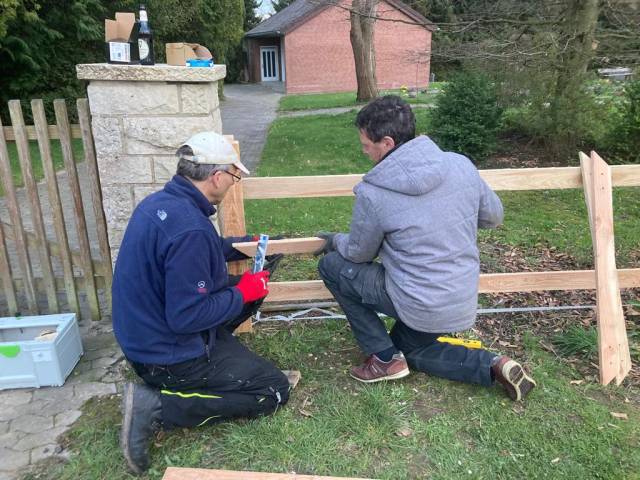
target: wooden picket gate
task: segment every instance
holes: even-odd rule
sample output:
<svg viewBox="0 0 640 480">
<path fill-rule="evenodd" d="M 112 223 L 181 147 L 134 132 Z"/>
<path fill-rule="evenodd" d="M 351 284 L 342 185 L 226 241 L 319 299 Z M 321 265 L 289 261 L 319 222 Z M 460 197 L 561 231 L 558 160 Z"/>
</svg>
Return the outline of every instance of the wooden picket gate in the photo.
<svg viewBox="0 0 640 480">
<path fill-rule="evenodd" d="M 480 293 L 522 292 L 561 290 L 596 289 L 597 306 L 600 382 L 607 385 L 613 378 L 619 384 L 629 372 L 631 363 L 619 289 L 640 287 L 640 268 L 616 269 L 613 227 L 612 186 L 640 186 L 640 165 L 609 166 L 593 151 L 590 157 L 580 153 L 581 167 L 504 169 L 480 171 L 481 176 L 496 191 L 535 190 L 583 188 L 589 216 L 594 252 L 595 270 L 531 272 L 481 274 L 479 286 Z M 353 195 L 352 189 L 361 179 L 363 175 L 332 175 L 326 176 L 275 177 L 248 178 L 236 185 L 222 204 L 222 230 L 227 235 L 245 235 L 244 199 L 309 198 Z M 332 295 L 324 286 L 322 281 L 299 281 L 295 282 L 271 282 L 267 303 L 274 303 L 332 299 Z M 301 254 L 311 253 L 322 245 L 323 239 L 307 238 L 270 241 L 267 253 Z M 236 248 L 251 256 L 255 254 L 256 242 L 236 243 Z M 248 322 L 241 326 L 240 331 L 250 331 L 252 325 Z"/>
<path fill-rule="evenodd" d="M 35 125 L 26 127 L 20 100 L 13 100 L 8 103 L 12 126 L 0 126 L 0 172 L 6 205 L 9 218 L 0 218 L 0 279 L 9 314 L 59 313 L 60 309 L 58 294 L 64 292 L 67 309 L 80 315 L 79 293 L 86 296 L 91 318 L 97 320 L 101 317 L 98 289 L 104 290 L 102 310 L 110 311 L 112 271 L 106 224 L 102 206 L 102 200 L 87 99 L 78 99 L 76 103 L 79 125 L 70 125 L 65 99 L 53 101 L 56 125 L 48 125 L 42 100 L 35 99 L 30 102 Z M 88 228 L 73 150 L 73 139 L 82 139 L 99 251 L 99 259 L 92 258 Z M 48 202 L 46 210 L 51 217 L 56 240 L 48 239 L 43 218 L 43 207 L 33 172 L 29 140 L 37 140 L 47 188 Z M 7 142 L 15 142 L 33 230 L 27 232 L 23 223 L 25 205 L 20 205 L 16 185 L 13 179 Z M 60 142 L 66 176 L 66 184 L 60 186 L 52 158 L 52 139 Z M 70 247 L 68 231 L 64 215 L 73 217 L 78 246 L 76 250 Z M 62 186 L 71 193 L 72 207 L 64 210 L 60 192 Z M 46 294 L 47 309 L 39 307 L 38 298 L 39 293 Z M 58 260 L 59 268 L 52 268 L 52 256 Z M 42 273 L 38 278 L 34 274 L 34 268 Z M 15 256 L 12 269 L 10 255 Z M 15 248 L 9 251 L 8 242 Z"/>
</svg>

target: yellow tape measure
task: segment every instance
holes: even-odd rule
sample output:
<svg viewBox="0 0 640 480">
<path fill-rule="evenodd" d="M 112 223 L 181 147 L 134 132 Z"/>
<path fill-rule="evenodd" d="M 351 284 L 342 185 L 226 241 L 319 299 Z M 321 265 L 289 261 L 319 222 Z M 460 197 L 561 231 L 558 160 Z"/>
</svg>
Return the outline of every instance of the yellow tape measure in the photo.
<svg viewBox="0 0 640 480">
<path fill-rule="evenodd" d="M 437 341 L 454 345 L 460 345 L 465 347 L 474 349 L 478 349 L 482 348 L 482 342 L 478 340 L 473 340 L 457 338 L 449 337 L 437 337 Z"/>
</svg>

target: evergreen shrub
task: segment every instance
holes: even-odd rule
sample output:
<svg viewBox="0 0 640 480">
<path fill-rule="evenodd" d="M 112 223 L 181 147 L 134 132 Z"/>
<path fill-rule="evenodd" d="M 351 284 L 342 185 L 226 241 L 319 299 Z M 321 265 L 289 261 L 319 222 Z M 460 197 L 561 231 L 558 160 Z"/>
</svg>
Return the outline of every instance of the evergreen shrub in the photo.
<svg viewBox="0 0 640 480">
<path fill-rule="evenodd" d="M 455 76 L 447 85 L 444 91 L 438 97 L 430 134 L 442 149 L 464 154 L 478 164 L 495 150 L 502 109 L 498 104 L 495 85 L 488 77 L 476 73 L 464 72 Z"/>
</svg>

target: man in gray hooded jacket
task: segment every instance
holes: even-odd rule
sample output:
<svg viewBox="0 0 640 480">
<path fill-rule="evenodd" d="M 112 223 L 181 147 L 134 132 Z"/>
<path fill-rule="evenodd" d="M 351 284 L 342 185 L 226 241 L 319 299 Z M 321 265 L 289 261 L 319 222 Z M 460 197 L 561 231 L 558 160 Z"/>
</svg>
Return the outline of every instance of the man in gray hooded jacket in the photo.
<svg viewBox="0 0 640 480">
<path fill-rule="evenodd" d="M 513 400 L 521 400 L 536 385 L 519 363 L 509 358 L 481 350 L 437 341 L 442 334 L 469 329 L 475 323 L 478 293 L 479 255 L 477 244 L 477 228 L 496 228 L 504 220 L 501 201 L 482 179 L 474 165 L 463 155 L 443 151 L 427 136 L 415 137 L 415 118 L 409 105 L 397 96 L 386 96 L 373 101 L 360 111 L 356 120 L 363 151 L 375 164 L 354 189 L 356 198 L 349 233 L 319 233 L 327 242 L 317 253 L 325 253 L 319 264 L 319 272 L 326 285 L 344 310 L 358 344 L 368 357 L 365 363 L 351 370 L 351 377 L 366 383 L 401 378 L 409 374 L 409 368 L 450 379 L 487 385 L 499 381 Z M 390 334 L 376 312 L 382 312 L 396 320 Z"/>
</svg>

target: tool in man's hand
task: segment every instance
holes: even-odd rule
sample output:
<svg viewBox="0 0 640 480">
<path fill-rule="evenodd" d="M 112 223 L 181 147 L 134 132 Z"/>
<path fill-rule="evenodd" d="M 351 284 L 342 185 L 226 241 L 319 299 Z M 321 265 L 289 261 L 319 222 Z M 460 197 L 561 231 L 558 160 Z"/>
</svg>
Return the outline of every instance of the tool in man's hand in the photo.
<svg viewBox="0 0 640 480">
<path fill-rule="evenodd" d="M 257 246 L 252 272 L 256 273 L 263 270 L 269 236 L 265 234 L 260 234 Z"/>
<path fill-rule="evenodd" d="M 460 345 L 469 348 L 474 349 L 478 349 L 482 348 L 482 342 L 478 340 L 474 340 L 464 339 L 449 337 L 438 337 L 436 340 L 442 343 L 448 343 L 454 345 Z"/>
</svg>

